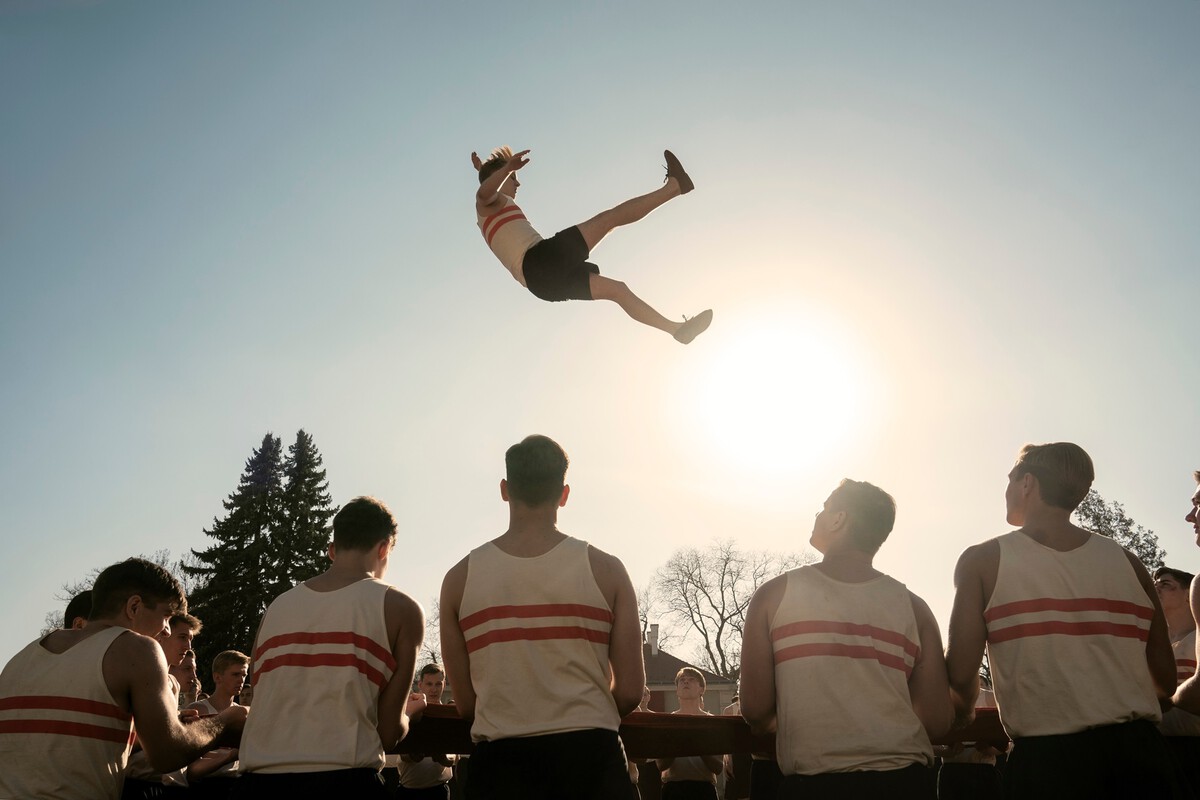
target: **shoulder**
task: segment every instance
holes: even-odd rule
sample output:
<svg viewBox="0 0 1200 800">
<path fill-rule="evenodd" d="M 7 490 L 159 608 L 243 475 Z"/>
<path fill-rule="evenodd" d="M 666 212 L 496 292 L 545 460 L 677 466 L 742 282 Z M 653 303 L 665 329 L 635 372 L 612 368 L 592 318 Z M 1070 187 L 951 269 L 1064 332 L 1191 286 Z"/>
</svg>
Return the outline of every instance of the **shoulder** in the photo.
<svg viewBox="0 0 1200 800">
<path fill-rule="evenodd" d="M 462 601 L 469 570 L 470 554 L 464 557 L 447 572 L 443 579 L 440 595 L 440 602 L 442 610 L 450 610 L 456 612 Z"/>
<path fill-rule="evenodd" d="M 602 576 L 612 578 L 627 577 L 627 571 L 624 564 L 619 558 L 585 542 L 586 550 L 589 562 L 598 580 Z"/>
<path fill-rule="evenodd" d="M 910 590 L 906 590 L 910 601 L 913 612 L 919 627 L 923 629 L 929 626 L 937 627 L 937 621 L 927 603 L 919 596 Z"/>
<path fill-rule="evenodd" d="M 156 663 L 161 660 L 165 663 L 161 649 L 155 640 L 131 630 L 125 630 L 118 633 L 106 652 L 130 663 Z"/>
<path fill-rule="evenodd" d="M 1001 540 L 1006 537 L 1000 536 L 966 548 L 959 557 L 955 572 L 956 583 L 960 577 L 981 576 L 991 567 L 993 571 L 999 564 Z"/>
<path fill-rule="evenodd" d="M 424 614 L 423 609 L 419 603 L 414 600 L 408 595 L 393 586 L 388 586 L 385 595 L 385 608 L 392 612 L 400 615 L 406 619 L 414 617 L 423 618 Z"/>
</svg>

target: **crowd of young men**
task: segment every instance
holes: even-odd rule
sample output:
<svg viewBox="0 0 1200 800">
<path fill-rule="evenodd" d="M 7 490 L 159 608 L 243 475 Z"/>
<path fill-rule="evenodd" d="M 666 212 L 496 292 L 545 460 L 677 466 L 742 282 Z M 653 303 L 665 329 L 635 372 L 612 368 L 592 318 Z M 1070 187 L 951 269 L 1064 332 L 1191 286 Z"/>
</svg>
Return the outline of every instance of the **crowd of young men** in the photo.
<svg viewBox="0 0 1200 800">
<path fill-rule="evenodd" d="M 334 516 L 329 570 L 277 597 L 263 617 L 251 657 L 227 650 L 215 662 L 212 697 L 180 713 L 180 683 L 168 670 L 181 666 L 199 627 L 176 580 L 159 566 L 136 558 L 108 567 L 95 581 L 84 625 L 73 607 L 60 629 L 25 647 L 0 674 L 0 797 L 121 797 L 165 796 L 172 773 L 186 766 L 196 786 L 236 773 L 220 793 L 238 798 L 388 797 L 379 772 L 415 717 L 440 699 L 447 677 L 475 745 L 464 787 L 467 798 L 636 798 L 637 779 L 617 734 L 622 719 L 644 702 L 645 678 L 637 604 L 622 561 L 557 529 L 557 517 L 570 495 L 565 451 L 546 436 L 530 436 L 508 450 L 500 494 L 509 510 L 509 529 L 464 557 L 444 578 L 440 603 L 444 668 L 424 668 L 417 692 L 411 690 L 425 623 L 418 603 L 383 581 L 396 539 L 396 520 L 378 500 L 360 496 Z M 947 649 L 926 602 L 872 564 L 894 525 L 897 506 L 889 494 L 869 483 L 845 480 L 832 492 L 814 521 L 811 543 L 823 559 L 767 581 L 751 600 L 744 633 L 740 712 L 755 732 L 776 734 L 775 763 L 760 757 L 751 769 L 751 798 L 935 798 L 934 741 L 974 716 L 986 648 L 1000 717 L 1011 739 L 1003 791 L 1011 798 L 1196 797 L 1200 746 L 1200 684 L 1196 672 L 1195 630 L 1200 591 L 1189 573 L 1163 567 L 1152 575 L 1119 545 L 1069 522 L 1095 477 L 1090 457 L 1075 444 L 1026 445 L 1007 478 L 1007 520 L 1016 530 L 967 549 L 959 559 Z M 661 758 L 662 798 L 715 798 L 720 756 Z M 453 758 L 425 752 L 400 759 L 397 789 L 403 796 L 446 797 Z M 704 674 L 685 668 L 675 677 L 680 714 L 703 714 Z M 253 714 L 235 700 L 249 670 L 257 687 Z M 1200 537 L 1200 487 L 1187 517 Z M 145 757 L 129 772 L 134 741 Z"/>
</svg>

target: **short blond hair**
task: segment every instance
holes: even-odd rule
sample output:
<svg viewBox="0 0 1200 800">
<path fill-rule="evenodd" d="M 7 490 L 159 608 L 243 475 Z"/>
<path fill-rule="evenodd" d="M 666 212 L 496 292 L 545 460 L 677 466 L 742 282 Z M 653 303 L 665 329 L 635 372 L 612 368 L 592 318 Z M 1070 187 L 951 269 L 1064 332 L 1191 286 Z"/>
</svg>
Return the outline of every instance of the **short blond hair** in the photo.
<svg viewBox="0 0 1200 800">
<path fill-rule="evenodd" d="M 1072 511 L 1085 499 L 1095 477 L 1094 466 L 1089 455 L 1077 444 L 1065 442 L 1038 445 L 1026 444 L 1020 451 L 1015 467 L 1017 475 L 1032 474 L 1038 481 L 1041 498 L 1047 505 Z"/>
<path fill-rule="evenodd" d="M 490 157 L 485 161 L 481 165 L 478 172 L 479 181 L 481 184 L 489 177 L 506 164 L 508 160 L 513 157 L 513 153 L 509 145 L 503 145 L 492 150 Z"/>
<path fill-rule="evenodd" d="M 214 659 L 212 666 L 212 674 L 214 678 L 234 666 L 248 666 L 250 662 L 250 657 L 236 650 L 227 650 L 219 653 Z"/>
</svg>

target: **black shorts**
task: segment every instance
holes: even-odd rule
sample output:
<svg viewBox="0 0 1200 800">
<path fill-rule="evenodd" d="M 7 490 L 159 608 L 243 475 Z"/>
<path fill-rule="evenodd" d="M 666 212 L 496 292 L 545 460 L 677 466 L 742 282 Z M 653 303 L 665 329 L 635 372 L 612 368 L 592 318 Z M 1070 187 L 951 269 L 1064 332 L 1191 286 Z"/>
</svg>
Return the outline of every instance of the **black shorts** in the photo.
<svg viewBox="0 0 1200 800">
<path fill-rule="evenodd" d="M 936 774 L 932 768 L 921 764 L 913 764 L 904 768 L 882 771 L 861 771 L 783 776 L 778 794 L 779 800 L 791 800 L 796 797 L 808 800 L 863 800 L 886 797 L 890 800 L 936 800 Z"/>
<path fill-rule="evenodd" d="M 585 240 L 578 228 L 573 226 L 537 243 L 528 249 L 523 258 L 522 269 L 527 289 L 538 298 L 549 301 L 578 300 L 593 300 L 590 285 L 590 275 L 599 273 L 599 267 L 586 261 L 589 253 Z"/>
<path fill-rule="evenodd" d="M 617 733 L 609 730 L 590 729 L 556 734 L 502 739 L 477 743 L 469 762 L 468 800 L 608 800 L 629 800 L 632 789 L 623 747 Z"/>
<path fill-rule="evenodd" d="M 368 768 L 356 768 L 328 771 L 289 773 L 245 773 L 236 780 L 232 800 L 261 800 L 272 797 L 285 798 L 289 800 L 326 800 L 330 798 L 351 797 L 364 800 L 387 800 L 388 795 L 379 772 Z"/>
</svg>

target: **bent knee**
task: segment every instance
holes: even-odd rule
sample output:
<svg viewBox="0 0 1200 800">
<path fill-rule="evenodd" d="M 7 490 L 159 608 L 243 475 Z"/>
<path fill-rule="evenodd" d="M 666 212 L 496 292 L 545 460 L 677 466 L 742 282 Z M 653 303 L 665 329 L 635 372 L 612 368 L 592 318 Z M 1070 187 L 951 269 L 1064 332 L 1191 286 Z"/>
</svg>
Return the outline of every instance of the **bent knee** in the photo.
<svg viewBox="0 0 1200 800">
<path fill-rule="evenodd" d="M 603 299 L 614 300 L 629 295 L 630 291 L 628 287 L 624 282 L 599 275 L 591 275 L 590 280 L 590 288 L 594 299 Z"/>
</svg>

